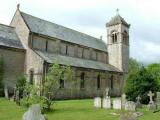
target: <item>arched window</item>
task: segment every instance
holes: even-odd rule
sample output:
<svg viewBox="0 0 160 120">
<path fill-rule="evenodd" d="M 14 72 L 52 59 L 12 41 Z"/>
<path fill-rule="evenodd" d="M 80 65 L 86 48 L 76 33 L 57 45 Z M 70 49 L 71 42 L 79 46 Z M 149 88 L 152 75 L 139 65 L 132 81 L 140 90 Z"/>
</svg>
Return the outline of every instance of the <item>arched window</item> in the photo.
<svg viewBox="0 0 160 120">
<path fill-rule="evenodd" d="M 129 44 L 129 40 L 128 42 L 129 38 L 127 31 L 124 31 L 123 36 L 123 43 L 127 45 Z"/>
<path fill-rule="evenodd" d="M 84 79 L 85 73 L 83 72 L 82 71 L 81 75 L 80 88 L 84 88 L 85 87 L 85 83 Z"/>
<path fill-rule="evenodd" d="M 114 80 L 113 82 L 114 79 L 113 74 L 110 79 L 110 88 L 113 89 L 113 88 Z"/>
<path fill-rule="evenodd" d="M 29 83 L 33 85 L 34 81 L 33 78 L 34 80 L 34 72 L 35 71 L 31 70 L 29 72 Z"/>
<path fill-rule="evenodd" d="M 64 80 L 62 79 L 59 80 L 60 87 L 58 88 L 64 88 Z"/>
<path fill-rule="evenodd" d="M 112 43 L 117 43 L 117 41 L 118 37 L 116 32 L 114 31 L 111 33 Z"/>
<path fill-rule="evenodd" d="M 97 76 L 97 89 L 100 89 L 101 85 L 100 74 Z"/>
</svg>

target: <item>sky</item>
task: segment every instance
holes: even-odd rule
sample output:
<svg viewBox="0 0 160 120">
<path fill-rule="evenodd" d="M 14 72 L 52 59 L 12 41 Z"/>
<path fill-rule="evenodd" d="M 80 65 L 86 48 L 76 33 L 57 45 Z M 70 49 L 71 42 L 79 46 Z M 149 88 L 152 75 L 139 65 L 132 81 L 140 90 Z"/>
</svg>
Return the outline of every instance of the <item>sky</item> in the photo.
<svg viewBox="0 0 160 120">
<path fill-rule="evenodd" d="M 90 35 L 97 38 L 101 38 L 99 37 L 103 35 L 103 39 L 106 43 L 107 39 L 107 34 L 105 25 L 110 19 L 116 15 L 116 9 L 119 8 L 119 14 L 131 25 L 130 30 L 130 56 L 145 64 L 154 63 L 160 63 L 160 13 L 159 15 L 160 9 L 160 0 L 1 0 L 0 15 L 0 23 L 9 25 L 10 22 L 16 10 L 17 4 L 20 3 L 20 10 L 27 13 L 37 17 L 65 26 Z"/>
</svg>

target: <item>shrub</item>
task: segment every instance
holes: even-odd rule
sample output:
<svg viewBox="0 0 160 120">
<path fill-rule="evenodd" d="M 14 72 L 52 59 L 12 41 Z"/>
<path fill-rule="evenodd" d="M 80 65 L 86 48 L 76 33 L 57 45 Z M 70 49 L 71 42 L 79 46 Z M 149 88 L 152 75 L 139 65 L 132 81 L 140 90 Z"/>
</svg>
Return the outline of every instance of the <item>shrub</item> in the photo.
<svg viewBox="0 0 160 120">
<path fill-rule="evenodd" d="M 19 89 L 19 93 L 21 99 L 23 96 L 23 92 L 25 88 L 26 82 L 26 78 L 23 74 L 22 76 L 18 77 L 16 83 L 16 87 L 18 91 Z"/>
<path fill-rule="evenodd" d="M 149 98 L 147 94 L 148 94 L 149 91 L 155 92 L 159 90 L 159 86 L 157 80 L 155 80 L 153 76 L 151 75 L 143 66 L 140 70 L 134 73 L 130 74 L 129 75 L 127 79 L 125 88 L 125 92 L 127 96 L 127 99 L 130 100 L 135 101 L 137 96 L 140 95 L 142 99 L 141 98 L 141 102 L 147 104 L 149 102 Z"/>
</svg>

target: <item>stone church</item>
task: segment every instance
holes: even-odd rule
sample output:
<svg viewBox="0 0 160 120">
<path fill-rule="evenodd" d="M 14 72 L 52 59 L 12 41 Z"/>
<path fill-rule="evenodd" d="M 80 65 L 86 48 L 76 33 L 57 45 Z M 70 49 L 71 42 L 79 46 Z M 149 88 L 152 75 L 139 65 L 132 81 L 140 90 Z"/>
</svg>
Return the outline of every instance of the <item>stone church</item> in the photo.
<svg viewBox="0 0 160 120">
<path fill-rule="evenodd" d="M 55 62 L 57 59 L 59 64 L 63 65 L 67 65 L 71 66 L 74 72 L 72 77 L 74 81 L 80 80 L 79 84 L 71 85 L 68 81 L 68 83 L 63 80 L 58 80 L 61 86 L 59 94 L 55 97 L 58 99 L 85 98 L 91 98 L 95 96 L 101 96 L 106 88 L 110 88 L 110 94 L 113 96 L 117 96 L 121 94 L 123 83 L 124 85 L 124 75 L 128 72 L 129 50 L 129 29 L 130 25 L 118 14 L 112 18 L 109 22 L 106 23 L 106 27 L 107 45 L 101 40 L 88 35 L 45 20 L 39 18 L 20 11 L 19 6 L 18 6 L 9 26 L 7 25 L 0 24 L 0 56 L 4 62 L 4 78 L 3 80 L 5 87 L 11 95 L 13 93 L 17 77 L 23 74 L 27 75 L 28 81 L 36 85 L 41 85 L 45 80 L 45 76 L 50 64 Z M 74 91 L 72 90 L 74 87 Z"/>
</svg>

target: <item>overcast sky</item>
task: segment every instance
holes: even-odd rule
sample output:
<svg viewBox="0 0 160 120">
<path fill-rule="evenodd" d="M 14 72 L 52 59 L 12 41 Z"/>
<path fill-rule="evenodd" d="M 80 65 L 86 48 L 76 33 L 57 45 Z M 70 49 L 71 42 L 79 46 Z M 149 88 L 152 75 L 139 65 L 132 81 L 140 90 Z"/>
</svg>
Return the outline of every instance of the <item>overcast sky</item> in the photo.
<svg viewBox="0 0 160 120">
<path fill-rule="evenodd" d="M 16 5 L 20 2 L 20 10 L 27 13 L 50 21 L 85 33 L 93 36 L 98 38 L 102 35 L 104 41 L 107 41 L 106 36 L 106 30 L 105 25 L 112 17 L 116 15 L 116 9 L 118 8 L 120 9 L 119 13 L 127 22 L 131 24 L 130 33 L 130 56 L 144 63 L 160 62 L 160 6 L 159 8 L 160 3 L 159 0 L 1 0 L 0 15 L 0 23 L 9 24 L 13 16 L 16 9 Z"/>
</svg>

